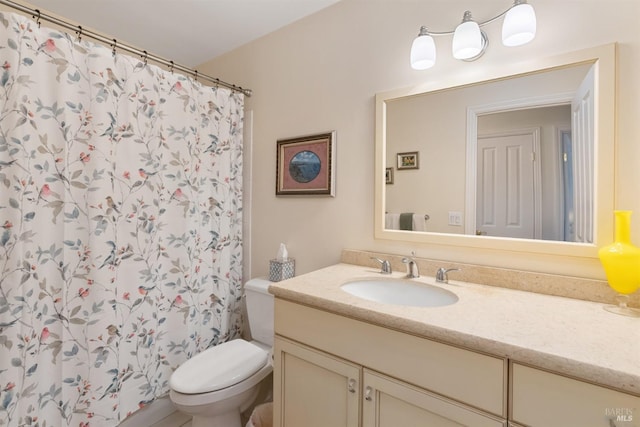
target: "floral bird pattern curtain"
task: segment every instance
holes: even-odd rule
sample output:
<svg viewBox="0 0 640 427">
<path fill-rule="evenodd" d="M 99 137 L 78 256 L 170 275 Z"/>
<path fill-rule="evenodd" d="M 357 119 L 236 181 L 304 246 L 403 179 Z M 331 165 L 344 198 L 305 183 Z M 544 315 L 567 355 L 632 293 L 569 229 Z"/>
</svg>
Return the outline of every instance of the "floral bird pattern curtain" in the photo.
<svg viewBox="0 0 640 427">
<path fill-rule="evenodd" d="M 115 426 L 129 414 L 167 392 L 170 375 L 176 367 L 197 352 L 240 335 L 243 95 L 225 89 L 204 87 L 197 82 L 61 32 L 45 28 L 18 14 L 2 13 L 0 17 L 0 426 Z"/>
</svg>

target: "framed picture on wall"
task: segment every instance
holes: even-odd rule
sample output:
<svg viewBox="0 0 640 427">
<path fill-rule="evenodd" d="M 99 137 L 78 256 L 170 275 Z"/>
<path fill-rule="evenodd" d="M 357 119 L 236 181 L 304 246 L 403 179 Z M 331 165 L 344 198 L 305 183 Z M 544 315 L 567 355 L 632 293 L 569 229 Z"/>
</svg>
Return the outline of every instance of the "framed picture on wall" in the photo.
<svg viewBox="0 0 640 427">
<path fill-rule="evenodd" d="M 393 184 L 394 182 L 393 169 L 392 167 L 388 167 L 385 171 L 385 183 L 388 184 Z"/>
<path fill-rule="evenodd" d="M 410 169 L 419 169 L 419 154 L 416 150 L 416 152 L 409 152 L 397 153 L 397 170 Z"/>
<path fill-rule="evenodd" d="M 335 152 L 336 138 L 335 131 L 308 136 L 277 140 L 276 190 L 276 195 L 322 195 L 335 196 Z"/>
</svg>

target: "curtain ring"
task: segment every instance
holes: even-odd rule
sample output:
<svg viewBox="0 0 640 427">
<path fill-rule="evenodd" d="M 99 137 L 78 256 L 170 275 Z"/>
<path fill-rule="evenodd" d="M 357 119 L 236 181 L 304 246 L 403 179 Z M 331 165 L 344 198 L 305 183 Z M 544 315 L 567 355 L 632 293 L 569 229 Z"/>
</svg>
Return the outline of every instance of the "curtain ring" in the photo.
<svg viewBox="0 0 640 427">
<path fill-rule="evenodd" d="M 35 9 L 35 12 L 37 12 L 37 18 L 35 15 L 34 18 L 36 18 L 36 22 L 39 29 L 41 26 L 41 13 L 39 9 Z"/>
<path fill-rule="evenodd" d="M 194 76 L 195 76 L 194 78 L 197 83 L 198 80 L 198 71 L 196 70 L 194 70 Z"/>
<path fill-rule="evenodd" d="M 76 31 L 76 34 L 78 34 L 78 42 L 81 42 L 82 40 L 83 29 L 82 26 L 78 26 L 78 31 Z"/>
<path fill-rule="evenodd" d="M 148 64 L 148 53 L 145 49 L 143 52 L 144 53 L 143 60 L 145 66 L 149 65 Z"/>
<path fill-rule="evenodd" d="M 114 58 L 116 55 L 117 41 L 114 37 L 113 42 L 114 42 L 112 46 L 112 54 Z"/>
<path fill-rule="evenodd" d="M 174 61 L 172 60 L 170 61 L 170 65 L 169 69 L 172 74 L 173 74 L 174 70 Z"/>
</svg>

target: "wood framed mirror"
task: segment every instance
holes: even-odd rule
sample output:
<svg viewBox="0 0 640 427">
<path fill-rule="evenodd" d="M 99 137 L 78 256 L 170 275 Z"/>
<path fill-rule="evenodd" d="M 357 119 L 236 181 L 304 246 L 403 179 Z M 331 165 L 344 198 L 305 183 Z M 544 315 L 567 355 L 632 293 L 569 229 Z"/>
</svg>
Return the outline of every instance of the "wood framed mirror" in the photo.
<svg viewBox="0 0 640 427">
<path fill-rule="evenodd" d="M 611 44 L 520 64 L 512 64 L 474 78 L 455 76 L 433 83 L 376 94 L 375 217 L 375 238 L 388 240 L 596 258 L 597 248 L 610 241 L 613 234 L 615 110 L 615 45 Z M 394 170 L 394 185 L 385 184 L 387 169 L 393 167 L 398 152 L 419 152 L 420 169 Z M 418 218 L 429 218 L 425 224 L 399 230 L 389 219 L 389 214 L 413 213 Z M 496 165 L 492 156 L 503 146 L 513 147 L 516 140 L 518 147 L 501 156 L 508 159 L 505 164 Z M 509 234 L 512 224 L 520 225 L 528 223 L 526 233 Z M 495 232 L 491 226 L 502 216 L 506 232 Z M 574 100 L 582 97 L 585 86 L 590 99 L 582 107 Z M 496 191 L 518 196 L 504 199 L 488 193 Z M 525 175 L 513 171 L 524 166 L 533 166 Z M 523 175 L 531 192 L 523 196 Z M 496 190 L 496 182 L 504 188 Z"/>
</svg>

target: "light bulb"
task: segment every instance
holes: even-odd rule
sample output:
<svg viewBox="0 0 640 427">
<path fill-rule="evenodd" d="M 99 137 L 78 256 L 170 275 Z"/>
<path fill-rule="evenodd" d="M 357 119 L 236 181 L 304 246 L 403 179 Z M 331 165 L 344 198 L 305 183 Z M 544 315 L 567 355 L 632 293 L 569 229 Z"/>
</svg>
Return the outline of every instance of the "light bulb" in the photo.
<svg viewBox="0 0 640 427">
<path fill-rule="evenodd" d="M 472 20 L 470 11 L 466 11 L 464 15 L 463 22 L 456 28 L 453 39 L 452 48 L 452 53 L 454 58 L 463 60 L 473 58 L 482 53 L 483 47 L 483 38 L 478 24 Z"/>
<path fill-rule="evenodd" d="M 424 70 L 430 68 L 435 64 L 436 58 L 436 51 L 433 37 L 429 35 L 426 27 L 421 27 L 420 33 L 414 40 L 412 44 L 410 58 L 412 68 L 416 70 Z"/>
<path fill-rule="evenodd" d="M 516 0 L 514 6 L 506 13 L 503 24 L 502 31 L 502 36 L 503 44 L 510 47 L 523 45 L 533 40 L 536 34 L 536 16 L 533 7 L 522 0 Z"/>
</svg>

